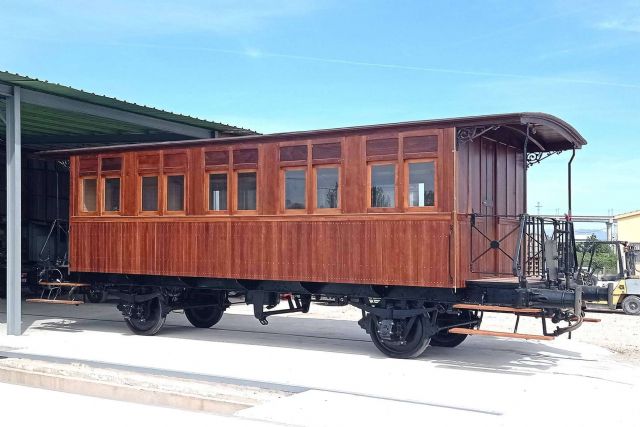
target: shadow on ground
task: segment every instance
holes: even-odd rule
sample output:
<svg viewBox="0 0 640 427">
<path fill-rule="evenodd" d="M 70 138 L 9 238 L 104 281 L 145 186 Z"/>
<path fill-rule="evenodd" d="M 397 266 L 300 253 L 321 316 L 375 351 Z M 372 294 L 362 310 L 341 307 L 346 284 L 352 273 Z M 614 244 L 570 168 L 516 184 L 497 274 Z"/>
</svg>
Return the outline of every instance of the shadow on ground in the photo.
<svg viewBox="0 0 640 427">
<path fill-rule="evenodd" d="M 380 359 L 385 358 L 373 345 L 364 331 L 354 321 L 296 317 L 273 317 L 267 326 L 260 325 L 253 316 L 244 314 L 226 313 L 219 324 L 209 329 L 198 329 L 191 326 L 181 313 L 171 313 L 165 326 L 158 336 L 164 338 L 215 342 L 256 346 L 256 353 L 263 346 L 357 355 Z M 554 344 L 483 337 L 472 337 L 456 348 L 445 348 L 429 347 L 421 357 L 412 361 L 428 363 L 435 368 L 529 376 L 541 371 L 546 371 L 558 365 L 561 361 L 573 359 L 587 361 L 580 352 L 568 350 Z M 27 305 L 23 313 L 23 327 L 25 331 L 81 334 L 85 332 L 98 332 L 133 336 L 112 304 L 92 305 L 80 309 L 55 307 L 33 310 Z M 6 314 L 0 311 L 0 322 L 6 322 Z"/>
</svg>

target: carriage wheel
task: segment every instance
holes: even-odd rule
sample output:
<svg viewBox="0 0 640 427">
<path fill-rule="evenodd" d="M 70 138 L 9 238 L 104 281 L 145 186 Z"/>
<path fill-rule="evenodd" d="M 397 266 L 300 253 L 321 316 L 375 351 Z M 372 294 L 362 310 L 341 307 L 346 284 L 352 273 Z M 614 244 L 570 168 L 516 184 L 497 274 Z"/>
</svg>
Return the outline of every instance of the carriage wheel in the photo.
<svg viewBox="0 0 640 427">
<path fill-rule="evenodd" d="M 452 348 L 458 346 L 466 339 L 468 335 L 460 334 L 453 334 L 448 332 L 448 330 L 443 330 L 431 337 L 430 345 L 438 347 L 443 347 Z M 470 321 L 471 317 L 468 312 L 464 312 L 459 315 L 448 316 L 446 315 L 440 315 L 437 320 L 438 327 L 445 327 L 449 325 L 454 325 L 466 321 Z M 464 327 L 471 328 L 474 326 L 461 326 Z"/>
<path fill-rule="evenodd" d="M 192 325 L 198 328 L 209 328 L 219 322 L 224 312 L 223 308 L 219 306 L 206 306 L 208 307 L 188 308 L 183 310 L 187 318 Z"/>
<path fill-rule="evenodd" d="M 154 335 L 161 329 L 164 324 L 167 316 L 163 314 L 160 299 L 157 297 L 145 302 L 136 304 L 136 306 L 132 309 L 133 315 L 125 318 L 125 322 L 131 331 L 139 335 L 146 335 L 144 336 Z"/>
<path fill-rule="evenodd" d="M 412 358 L 420 356 L 426 349 L 431 338 L 428 332 L 427 319 L 424 315 L 417 316 L 413 318 L 389 320 L 380 318 L 374 315 L 370 315 L 370 332 L 371 338 L 374 344 L 381 352 L 390 357 L 397 358 Z"/>
<path fill-rule="evenodd" d="M 92 303 L 101 303 L 106 301 L 106 297 L 107 295 L 105 291 L 104 290 L 91 288 L 87 293 L 87 299 Z"/>
<path fill-rule="evenodd" d="M 446 331 L 441 331 L 434 335 L 431 339 L 431 346 L 452 348 L 457 346 L 461 344 L 467 337 L 467 335 L 461 334 L 453 334 Z"/>
</svg>

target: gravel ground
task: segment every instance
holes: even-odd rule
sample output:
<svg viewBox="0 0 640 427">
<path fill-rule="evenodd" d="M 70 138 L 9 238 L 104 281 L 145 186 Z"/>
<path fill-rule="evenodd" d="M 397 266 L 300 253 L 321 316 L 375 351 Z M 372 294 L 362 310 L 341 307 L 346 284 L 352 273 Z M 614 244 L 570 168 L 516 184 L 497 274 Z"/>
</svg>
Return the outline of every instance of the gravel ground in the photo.
<svg viewBox="0 0 640 427">
<path fill-rule="evenodd" d="M 607 349 L 613 352 L 617 360 L 640 365 L 640 316 L 632 316 L 626 315 L 621 312 L 590 312 L 586 315 L 590 318 L 600 319 L 600 323 L 585 323 L 572 334 L 572 340 L 596 345 Z M 359 310 L 351 306 L 333 306 L 317 303 L 312 306 L 309 314 L 302 315 L 327 319 L 348 320 L 358 321 L 361 315 Z M 512 331 L 515 324 L 515 316 L 508 314 L 485 313 L 482 329 L 504 331 Z M 517 332 L 536 334 L 542 334 L 540 319 L 522 318 Z M 548 320 L 548 331 L 554 330 L 555 326 Z M 555 339 L 560 340 L 567 339 L 567 334 Z M 481 337 L 473 338 L 482 339 Z"/>
</svg>

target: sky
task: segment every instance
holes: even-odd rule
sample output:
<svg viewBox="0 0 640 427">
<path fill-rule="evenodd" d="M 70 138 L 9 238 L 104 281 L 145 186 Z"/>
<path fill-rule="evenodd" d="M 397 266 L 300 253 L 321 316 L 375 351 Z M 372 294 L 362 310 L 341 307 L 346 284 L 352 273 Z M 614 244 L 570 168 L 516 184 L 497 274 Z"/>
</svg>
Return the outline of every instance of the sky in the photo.
<svg viewBox="0 0 640 427">
<path fill-rule="evenodd" d="M 573 213 L 585 215 L 619 213 L 640 209 L 640 136 L 640 1 L 544 0 L 537 1 L 489 0 L 478 1 L 274 0 L 140 0 L 83 1 L 77 0 L 0 0 L 0 69 L 146 105 L 248 128 L 264 133 L 520 111 L 540 111 L 556 115 L 573 125 L 589 142 L 574 160 Z M 551 214 L 567 212 L 566 169 L 567 154 L 548 158 L 529 170 L 529 212 Z"/>
</svg>

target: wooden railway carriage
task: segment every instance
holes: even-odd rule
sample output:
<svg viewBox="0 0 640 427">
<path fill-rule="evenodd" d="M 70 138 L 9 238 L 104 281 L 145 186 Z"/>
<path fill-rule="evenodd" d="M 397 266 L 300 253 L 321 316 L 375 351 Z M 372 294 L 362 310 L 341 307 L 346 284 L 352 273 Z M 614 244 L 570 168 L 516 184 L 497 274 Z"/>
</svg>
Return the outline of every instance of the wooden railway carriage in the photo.
<svg viewBox="0 0 640 427">
<path fill-rule="evenodd" d="M 119 307 L 129 327 L 138 334 L 156 334 L 169 311 L 183 309 L 193 325 L 208 328 L 218 321 L 229 304 L 227 296 L 231 290 L 243 296 L 263 325 L 270 314 L 308 310 L 313 295 L 341 296 L 363 310 L 362 324 L 380 350 L 393 357 L 412 357 L 421 354 L 428 345 L 456 346 L 481 323 L 479 313 L 490 306 L 569 322 L 569 327 L 556 330 L 554 334 L 574 329 L 583 321 L 581 293 L 597 291 L 575 282 L 572 224 L 525 215 L 527 167 L 553 153 L 581 148 L 586 142 L 571 126 L 556 117 L 538 113 L 522 113 L 192 141 L 117 146 L 50 152 L 49 156 L 69 156 L 71 168 L 70 237 L 70 268 L 77 280 L 101 286 L 121 299 Z M 288 301 L 288 309 L 272 310 L 283 298 Z"/>
</svg>

